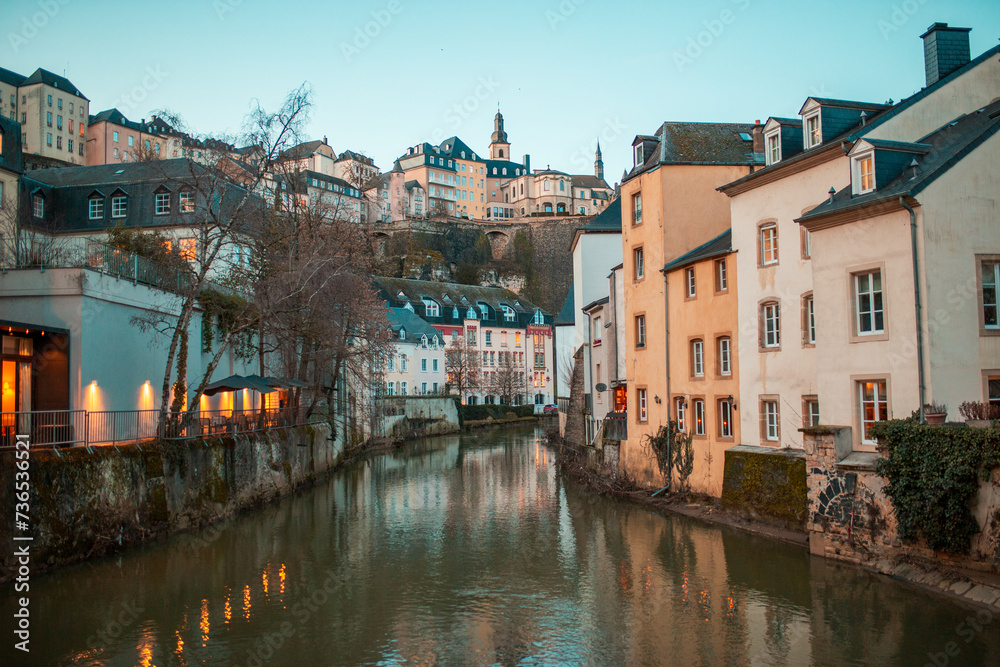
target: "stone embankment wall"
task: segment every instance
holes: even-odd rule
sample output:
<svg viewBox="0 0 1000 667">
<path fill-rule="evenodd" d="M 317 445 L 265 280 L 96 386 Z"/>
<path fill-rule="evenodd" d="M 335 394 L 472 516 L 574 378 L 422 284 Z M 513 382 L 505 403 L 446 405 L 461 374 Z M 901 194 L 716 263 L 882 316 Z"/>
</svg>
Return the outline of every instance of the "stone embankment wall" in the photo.
<svg viewBox="0 0 1000 667">
<path fill-rule="evenodd" d="M 805 523 L 807 512 L 806 463 L 802 450 L 740 445 L 726 450 L 722 499 L 722 505 L 731 511 L 770 521 L 777 521 L 800 527 Z"/>
<path fill-rule="evenodd" d="M 398 414 L 384 418 L 383 436 L 397 439 L 408 439 L 456 432 L 460 430 L 460 422 L 456 403 L 453 397 L 396 397 L 389 399 L 382 399 L 386 405 L 391 405 Z"/>
<path fill-rule="evenodd" d="M 32 572 L 38 572 L 72 562 L 111 553 L 177 531 L 208 523 L 288 494 L 330 472 L 343 458 L 343 444 L 329 439 L 330 430 L 326 423 L 270 432 L 186 442 L 151 442 L 114 447 L 70 448 L 57 453 L 50 449 L 30 452 L 30 499 L 29 506 Z M 0 507 L 15 508 L 14 451 L 0 451 Z M 0 552 L 0 580 L 8 578 L 15 568 L 11 549 Z M 12 517 L 0 527 L 0 543 L 10 544 Z"/>
<path fill-rule="evenodd" d="M 812 553 L 846 561 L 872 565 L 884 570 L 879 560 L 923 562 L 939 568 L 952 566 L 982 571 L 1000 572 L 1000 471 L 994 470 L 990 479 L 982 481 L 973 513 L 981 530 L 973 537 L 969 554 L 961 556 L 936 552 L 920 544 L 903 544 L 898 537 L 897 524 L 891 500 L 885 493 L 885 480 L 875 472 L 874 463 L 878 455 L 852 451 L 852 436 L 850 427 L 818 427 L 804 430 L 804 445 L 807 458 L 809 493 L 809 517 L 806 524 Z"/>
</svg>

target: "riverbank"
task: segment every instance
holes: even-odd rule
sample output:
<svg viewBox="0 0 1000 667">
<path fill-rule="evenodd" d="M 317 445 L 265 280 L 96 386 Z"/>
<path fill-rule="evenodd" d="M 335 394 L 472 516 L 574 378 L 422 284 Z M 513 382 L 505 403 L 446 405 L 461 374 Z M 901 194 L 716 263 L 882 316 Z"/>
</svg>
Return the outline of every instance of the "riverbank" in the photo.
<svg viewBox="0 0 1000 667">
<path fill-rule="evenodd" d="M 722 506 L 719 499 L 689 493 L 652 495 L 656 490 L 640 488 L 627 479 L 615 478 L 596 471 L 588 465 L 585 455 L 551 437 L 549 443 L 560 452 L 557 459 L 560 469 L 570 478 L 589 491 L 598 494 L 622 499 L 662 515 L 680 515 L 713 524 L 729 526 L 745 532 L 809 549 L 808 529 L 783 523 L 770 522 L 758 517 L 732 511 Z M 884 558 L 866 562 L 850 562 L 864 569 L 891 577 L 936 594 L 941 594 L 1000 614 L 1000 576 L 992 573 L 950 567 L 930 568 L 923 563 Z"/>
</svg>

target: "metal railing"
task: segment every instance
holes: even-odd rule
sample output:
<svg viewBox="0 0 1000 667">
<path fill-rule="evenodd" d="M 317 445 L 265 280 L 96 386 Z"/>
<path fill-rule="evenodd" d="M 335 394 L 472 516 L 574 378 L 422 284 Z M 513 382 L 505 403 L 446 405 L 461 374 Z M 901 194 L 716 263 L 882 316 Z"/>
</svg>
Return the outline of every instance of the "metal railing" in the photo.
<svg viewBox="0 0 1000 667">
<path fill-rule="evenodd" d="M 570 399 L 562 397 L 557 397 L 557 403 L 559 412 L 568 413 L 569 411 L 569 407 Z"/>
<path fill-rule="evenodd" d="M 232 435 L 305 425 L 315 421 L 303 406 L 298 408 L 199 411 L 189 414 L 172 414 L 165 424 L 160 424 L 158 410 L 106 411 L 89 412 L 84 410 L 15 412 L 0 413 L 0 449 L 14 449 L 17 435 L 27 435 L 31 447 L 64 447 L 126 444 L 155 439 L 180 440 L 226 435 Z"/>
<path fill-rule="evenodd" d="M 82 262 L 84 266 L 98 270 L 108 274 L 171 291 L 184 291 L 191 287 L 191 277 L 186 273 L 128 251 L 97 241 L 87 239 Z"/>
</svg>

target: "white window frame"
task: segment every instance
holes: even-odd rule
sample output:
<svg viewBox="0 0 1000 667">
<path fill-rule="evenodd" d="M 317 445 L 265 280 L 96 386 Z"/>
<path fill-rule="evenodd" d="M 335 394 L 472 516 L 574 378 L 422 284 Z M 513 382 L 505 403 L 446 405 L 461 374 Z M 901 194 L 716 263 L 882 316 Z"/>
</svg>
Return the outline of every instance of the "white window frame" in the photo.
<svg viewBox="0 0 1000 667">
<path fill-rule="evenodd" d="M 98 197 L 93 197 L 89 199 L 88 206 L 88 219 L 93 220 L 99 220 L 104 218 L 104 202 L 102 198 Z"/>
<path fill-rule="evenodd" d="M 818 399 L 811 398 L 805 401 L 806 407 L 806 427 L 815 427 L 819 425 L 820 416 L 819 403 Z"/>
<path fill-rule="evenodd" d="M 33 217 L 38 218 L 44 218 L 45 201 L 44 197 L 37 194 L 32 196 Z"/>
<path fill-rule="evenodd" d="M 705 436 L 705 420 L 706 418 L 705 403 L 704 399 L 693 399 L 694 419 L 694 435 L 701 436 Z"/>
<path fill-rule="evenodd" d="M 642 197 L 641 192 L 632 195 L 633 219 L 633 224 L 637 225 L 642 223 Z"/>
<path fill-rule="evenodd" d="M 855 334 L 860 337 L 864 336 L 881 335 L 885 333 L 885 320 L 884 283 L 880 268 L 870 271 L 852 274 L 855 309 Z M 869 286 L 867 291 L 862 291 L 861 282 L 862 278 L 867 278 Z M 863 318 L 866 316 L 870 318 L 870 325 L 867 329 L 863 325 Z M 877 289 L 873 286 L 877 277 L 879 285 Z M 863 306 L 863 302 L 867 297 L 868 307 Z M 881 326 L 876 322 L 881 315 Z M 880 302 L 877 307 L 876 299 Z"/>
<path fill-rule="evenodd" d="M 636 335 L 636 348 L 645 348 L 646 344 L 646 338 L 645 315 L 640 315 L 635 317 Z"/>
<path fill-rule="evenodd" d="M 648 394 L 646 388 L 640 388 L 637 390 L 638 412 L 639 412 L 638 421 L 645 422 L 648 420 Z"/>
<path fill-rule="evenodd" d="M 980 293 L 981 304 L 980 308 L 984 330 L 993 331 L 1000 330 L 1000 300 L 998 296 L 1000 292 L 1000 261 L 992 261 L 983 259 L 980 263 L 981 288 Z M 987 308 L 992 308 L 993 315 L 992 324 L 987 316 Z"/>
<path fill-rule="evenodd" d="M 111 217 L 116 219 L 125 218 L 127 215 L 127 196 L 113 196 L 111 202 Z"/>
<path fill-rule="evenodd" d="M 718 403 L 719 408 L 718 412 L 719 420 L 719 437 L 724 438 L 733 438 L 733 416 L 732 403 L 727 399 L 720 399 Z"/>
<path fill-rule="evenodd" d="M 766 149 L 765 153 L 766 157 L 766 163 L 768 166 L 780 162 L 781 158 L 781 146 L 780 127 L 779 129 L 765 136 Z"/>
<path fill-rule="evenodd" d="M 764 411 L 764 439 L 769 442 L 777 442 L 780 438 L 780 414 L 778 401 L 774 400 L 766 400 L 761 403 Z"/>
<path fill-rule="evenodd" d="M 704 344 L 703 340 L 693 340 L 691 343 L 692 367 L 692 373 L 694 377 L 704 377 Z"/>
<path fill-rule="evenodd" d="M 762 266 L 768 266 L 775 265 L 779 262 L 778 245 L 778 232 L 776 223 L 769 223 L 761 226 L 759 230 L 760 260 Z"/>
<path fill-rule="evenodd" d="M 694 267 L 688 267 L 686 270 L 686 293 L 688 298 L 692 298 L 696 297 L 696 279 Z"/>
<path fill-rule="evenodd" d="M 731 338 L 727 336 L 718 338 L 719 370 L 719 374 L 723 376 L 729 376 L 732 374 L 731 359 Z"/>
<path fill-rule="evenodd" d="M 822 144 L 822 134 L 820 110 L 818 108 L 816 111 L 808 115 L 803 118 L 803 137 L 805 144 L 805 148 L 809 149 Z"/>
<path fill-rule="evenodd" d="M 715 262 L 716 270 L 717 292 L 723 292 L 728 291 L 728 271 L 726 259 L 721 259 Z"/>
<path fill-rule="evenodd" d="M 876 188 L 876 176 L 874 168 L 874 151 L 867 151 L 867 152 L 857 155 L 852 160 L 852 190 L 853 194 L 858 195 L 873 192 Z"/>
<path fill-rule="evenodd" d="M 816 345 L 816 326 L 814 300 L 814 296 L 810 295 L 805 298 L 805 343 L 809 345 Z"/>
<path fill-rule="evenodd" d="M 439 304 L 435 301 L 431 299 L 424 299 L 425 310 L 426 316 L 431 317 L 440 317 L 440 308 Z"/>
<path fill-rule="evenodd" d="M 686 432 L 686 399 L 683 397 L 677 397 L 674 401 L 676 424 L 679 432 Z"/>
<path fill-rule="evenodd" d="M 885 419 L 889 419 L 888 386 L 888 380 L 880 377 L 880 379 L 857 380 L 858 400 L 857 404 L 860 428 L 860 443 L 866 445 L 877 445 L 877 440 L 868 437 L 868 426 L 884 419 L 879 419 L 880 415 L 884 413 Z M 872 406 L 874 419 L 867 419 L 865 411 L 867 404 Z M 870 384 L 873 390 L 870 401 L 866 396 L 866 389 Z"/>
<path fill-rule="evenodd" d="M 771 301 L 761 305 L 762 335 L 762 348 L 780 348 L 780 302 L 775 301 Z"/>
<path fill-rule="evenodd" d="M 154 215 L 167 215 L 170 211 L 170 193 L 156 193 L 154 198 L 155 202 Z"/>
<path fill-rule="evenodd" d="M 640 280 L 644 279 L 644 252 L 643 247 L 638 247 L 633 250 L 634 270 L 635 280 Z"/>
</svg>

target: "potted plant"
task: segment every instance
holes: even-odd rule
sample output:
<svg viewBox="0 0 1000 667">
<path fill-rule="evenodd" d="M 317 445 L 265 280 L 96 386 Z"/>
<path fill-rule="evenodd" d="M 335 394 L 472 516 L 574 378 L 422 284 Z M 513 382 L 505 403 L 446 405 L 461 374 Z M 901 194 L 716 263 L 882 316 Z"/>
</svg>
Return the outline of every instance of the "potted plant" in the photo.
<svg viewBox="0 0 1000 667">
<path fill-rule="evenodd" d="M 968 426 L 979 428 L 990 428 L 993 419 L 1000 419 L 1000 406 L 991 403 L 987 401 L 965 401 L 959 407 L 959 412 L 965 419 Z"/>
<path fill-rule="evenodd" d="M 944 424 L 947 417 L 947 406 L 943 404 L 930 403 L 924 405 L 924 413 L 927 424 L 938 425 Z"/>
</svg>

